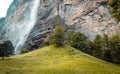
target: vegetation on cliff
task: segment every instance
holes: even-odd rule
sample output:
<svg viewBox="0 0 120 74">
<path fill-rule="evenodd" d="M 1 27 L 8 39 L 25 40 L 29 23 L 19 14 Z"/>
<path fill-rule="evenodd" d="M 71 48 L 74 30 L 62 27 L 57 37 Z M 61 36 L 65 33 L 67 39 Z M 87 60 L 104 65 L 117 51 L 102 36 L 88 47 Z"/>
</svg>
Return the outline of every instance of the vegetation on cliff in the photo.
<svg viewBox="0 0 120 74">
<path fill-rule="evenodd" d="M 120 21 L 120 0 L 109 0 L 108 4 L 109 6 L 110 12 L 114 18 L 118 21 Z"/>
</svg>

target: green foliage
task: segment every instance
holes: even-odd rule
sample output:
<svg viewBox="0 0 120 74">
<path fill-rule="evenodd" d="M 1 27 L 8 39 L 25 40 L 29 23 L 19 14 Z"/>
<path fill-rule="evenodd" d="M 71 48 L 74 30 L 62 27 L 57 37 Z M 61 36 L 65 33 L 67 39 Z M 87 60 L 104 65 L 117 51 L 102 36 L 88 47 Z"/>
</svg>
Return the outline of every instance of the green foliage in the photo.
<svg viewBox="0 0 120 74">
<path fill-rule="evenodd" d="M 110 12 L 114 18 L 118 21 L 120 21 L 120 0 L 109 0 L 108 4 Z"/>
<path fill-rule="evenodd" d="M 110 61 L 111 63 L 112 58 L 111 60 L 111 55 L 110 44 L 110 40 L 107 34 L 104 34 L 103 38 L 102 47 L 102 58 L 107 61 Z"/>
<path fill-rule="evenodd" d="M 104 34 L 102 38 L 100 35 L 95 36 L 97 37 L 95 38 L 93 44 L 94 42 L 94 47 L 96 47 L 92 49 L 94 49 L 93 53 L 94 51 L 93 55 L 96 57 L 103 59 L 107 61 L 116 63 L 120 63 L 120 40 L 119 35 L 113 35 L 112 37 L 108 37 L 108 35 Z"/>
<path fill-rule="evenodd" d="M 84 50 L 85 46 L 85 42 L 87 39 L 87 38 L 83 33 L 78 32 L 74 33 L 74 34 L 72 38 L 72 39 L 71 43 L 72 41 L 71 46 L 72 46 L 78 49 L 83 50 Z"/>
<path fill-rule="evenodd" d="M 80 43 L 81 37 L 80 36 L 80 32 L 77 32 L 73 35 L 72 40 L 71 46 L 72 46 L 78 49 L 80 48 Z"/>
<path fill-rule="evenodd" d="M 64 29 L 62 26 L 59 25 L 55 27 L 53 34 L 53 39 L 55 40 L 52 42 L 58 46 L 60 46 L 64 45 L 65 40 Z"/>
<path fill-rule="evenodd" d="M 97 35 L 94 41 L 94 43 L 95 47 L 93 52 L 95 53 L 93 55 L 99 58 L 103 59 L 107 61 L 116 63 L 120 63 L 120 40 L 119 35 L 113 35 L 112 37 L 108 37 L 108 35 L 104 34 L 102 38 L 100 35 Z"/>
<path fill-rule="evenodd" d="M 107 49 L 103 50 L 103 56 L 102 56 L 104 60 L 111 62 L 112 61 L 111 54 L 111 50 Z"/>
<path fill-rule="evenodd" d="M 84 51 L 83 52 L 93 55 L 94 53 L 95 46 L 93 41 L 87 40 L 86 39 L 85 44 Z"/>
<path fill-rule="evenodd" d="M 111 53 L 112 61 L 116 63 L 120 63 L 120 39 L 118 35 L 115 35 L 110 38 L 111 46 L 110 44 Z"/>
<path fill-rule="evenodd" d="M 0 44 L 0 58 L 1 56 L 3 61 L 4 59 L 4 57 L 7 56 L 7 57 L 11 55 L 13 55 L 14 51 L 14 48 L 11 42 L 11 41 L 8 40 L 3 42 Z"/>
<path fill-rule="evenodd" d="M 100 35 L 96 35 L 94 42 L 94 47 L 95 45 L 94 51 L 94 55 L 97 57 L 101 57 L 102 51 L 102 37 Z"/>
<path fill-rule="evenodd" d="M 107 34 L 104 34 L 103 37 L 103 48 L 108 49 L 109 45 L 109 38 Z"/>
<path fill-rule="evenodd" d="M 95 39 L 92 41 L 89 40 L 83 33 L 79 32 L 74 32 L 76 33 L 70 32 L 64 33 L 64 28 L 61 26 L 56 26 L 52 35 L 48 35 L 45 40 L 45 43 L 48 45 L 52 44 L 50 43 L 52 42 L 58 46 L 68 45 L 78 49 L 84 52 L 92 55 L 96 57 L 107 61 L 116 63 L 120 63 L 120 40 L 119 35 L 115 35 L 111 37 L 110 37 L 106 34 L 103 35 L 103 37 L 100 35 L 96 35 Z"/>
</svg>

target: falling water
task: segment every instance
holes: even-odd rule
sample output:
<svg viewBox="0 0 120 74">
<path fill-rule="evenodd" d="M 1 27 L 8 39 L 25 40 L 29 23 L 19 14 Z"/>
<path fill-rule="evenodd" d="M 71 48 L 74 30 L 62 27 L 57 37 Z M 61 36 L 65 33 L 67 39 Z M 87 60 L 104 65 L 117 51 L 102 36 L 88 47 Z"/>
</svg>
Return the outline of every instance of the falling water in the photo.
<svg viewBox="0 0 120 74">
<path fill-rule="evenodd" d="M 7 40 L 8 39 L 11 40 L 11 41 L 13 44 L 15 48 L 15 54 L 19 54 L 20 52 L 20 50 L 24 44 L 30 32 L 34 26 L 36 22 L 37 18 L 37 13 L 40 2 L 40 0 L 33 0 L 33 4 L 31 5 L 30 12 L 28 12 L 25 14 L 25 18 L 22 20 L 16 23 L 12 24 L 11 23 L 9 27 L 9 25 L 6 26 L 7 28 L 5 36 Z"/>
</svg>

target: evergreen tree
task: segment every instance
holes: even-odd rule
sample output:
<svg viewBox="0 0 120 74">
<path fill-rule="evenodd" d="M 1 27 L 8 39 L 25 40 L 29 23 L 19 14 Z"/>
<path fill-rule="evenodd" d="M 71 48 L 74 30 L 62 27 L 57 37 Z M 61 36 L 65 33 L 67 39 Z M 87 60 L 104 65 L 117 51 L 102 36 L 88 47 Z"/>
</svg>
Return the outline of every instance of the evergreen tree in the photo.
<svg viewBox="0 0 120 74">
<path fill-rule="evenodd" d="M 71 46 L 84 51 L 85 49 L 85 42 L 87 39 L 87 38 L 83 33 L 77 32 L 73 35 L 71 43 Z"/>
<path fill-rule="evenodd" d="M 93 55 L 94 47 L 95 47 L 93 42 L 89 40 L 86 40 L 85 43 L 85 48 L 84 52 L 89 54 Z"/>
<path fill-rule="evenodd" d="M 111 53 L 112 61 L 115 63 L 120 63 L 120 40 L 118 35 L 115 35 L 111 37 L 110 42 Z"/>
<path fill-rule="evenodd" d="M 94 56 L 97 56 L 95 57 L 101 58 L 102 50 L 102 37 L 100 35 L 96 35 L 96 36 L 94 40 L 94 44 L 95 48 L 94 49 Z"/>
<path fill-rule="evenodd" d="M 103 59 L 107 61 L 111 61 L 111 56 L 110 43 L 109 38 L 107 34 L 104 34 L 103 36 L 102 49 L 102 55 Z"/>
</svg>

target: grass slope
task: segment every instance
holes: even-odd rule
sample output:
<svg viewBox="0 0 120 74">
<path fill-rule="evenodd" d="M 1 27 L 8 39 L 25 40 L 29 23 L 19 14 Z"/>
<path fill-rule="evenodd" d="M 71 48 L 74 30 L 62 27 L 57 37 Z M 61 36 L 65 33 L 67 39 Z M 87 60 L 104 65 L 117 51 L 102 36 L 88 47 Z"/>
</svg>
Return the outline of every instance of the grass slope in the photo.
<svg viewBox="0 0 120 74">
<path fill-rule="evenodd" d="M 0 60 L 0 74 L 120 74 L 120 67 L 114 64 L 103 61 L 86 54 L 83 53 L 78 50 L 75 49 L 67 46 L 65 47 L 60 47 L 58 48 L 53 45 L 51 46 L 45 47 L 32 52 L 17 56 L 15 56 L 8 58 L 5 60 Z"/>
</svg>

